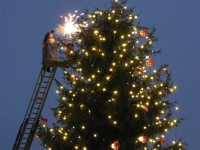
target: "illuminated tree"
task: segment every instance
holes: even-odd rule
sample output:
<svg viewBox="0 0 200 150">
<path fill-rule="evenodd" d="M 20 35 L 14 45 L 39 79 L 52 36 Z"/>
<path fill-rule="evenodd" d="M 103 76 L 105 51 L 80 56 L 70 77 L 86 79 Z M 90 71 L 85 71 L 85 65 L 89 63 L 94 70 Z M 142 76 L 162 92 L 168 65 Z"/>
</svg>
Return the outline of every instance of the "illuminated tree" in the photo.
<svg viewBox="0 0 200 150">
<path fill-rule="evenodd" d="M 130 150 L 141 150 L 146 149 L 169 150 L 184 149 L 184 145 L 180 140 L 168 145 L 164 135 L 172 128 L 179 125 L 182 118 L 178 119 L 174 119 L 172 115 L 172 110 L 176 105 L 176 101 L 172 102 L 168 95 L 172 94 L 177 88 L 172 82 L 171 78 L 171 74 L 167 69 L 168 65 L 162 65 L 156 69 L 153 60 L 160 50 L 154 50 L 153 44 L 158 40 L 154 35 L 156 29 L 143 26 L 137 21 L 139 14 L 133 14 L 133 8 L 126 8 L 126 0 L 116 1 L 111 1 L 111 6 L 104 11 L 96 8 L 93 12 L 87 11 L 78 18 L 79 32 L 73 35 L 72 42 L 75 46 L 74 50 L 71 49 L 67 54 L 71 59 L 73 63 L 71 67 L 63 70 L 64 79 L 66 84 L 62 84 L 56 80 L 59 95 L 58 106 L 52 109 L 57 122 L 51 127 L 44 123 L 40 124 L 37 135 L 42 142 L 43 146 L 53 150 L 70 150 L 74 149 L 93 150 L 107 150 L 111 149 Z"/>
</svg>

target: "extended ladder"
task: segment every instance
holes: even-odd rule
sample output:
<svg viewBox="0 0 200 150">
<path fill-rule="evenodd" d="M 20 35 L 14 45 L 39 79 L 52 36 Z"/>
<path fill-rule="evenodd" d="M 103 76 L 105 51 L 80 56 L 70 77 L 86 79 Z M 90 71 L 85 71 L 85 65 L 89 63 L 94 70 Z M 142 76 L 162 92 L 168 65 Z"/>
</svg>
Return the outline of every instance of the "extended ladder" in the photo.
<svg viewBox="0 0 200 150">
<path fill-rule="evenodd" d="M 47 67 L 42 67 L 42 68 L 39 75 L 29 104 L 23 121 L 21 125 L 12 150 L 29 150 L 33 140 L 37 127 L 38 126 L 42 110 L 46 100 L 52 82 L 57 69 L 57 67 L 69 68 L 72 64 L 68 61 L 51 60 L 47 60 L 45 63 L 45 66 Z M 51 66 L 52 70 L 53 71 L 48 72 L 46 71 L 48 66 Z"/>
<path fill-rule="evenodd" d="M 56 72 L 57 66 L 53 66 L 50 68 L 53 68 L 51 72 L 48 72 L 46 71 L 47 65 L 46 68 L 42 68 L 41 70 L 33 93 L 27 110 L 22 124 L 21 125 L 16 139 L 13 148 L 13 150 L 29 150 L 34 136 L 37 128 L 42 110 L 47 96 L 53 79 Z"/>
</svg>

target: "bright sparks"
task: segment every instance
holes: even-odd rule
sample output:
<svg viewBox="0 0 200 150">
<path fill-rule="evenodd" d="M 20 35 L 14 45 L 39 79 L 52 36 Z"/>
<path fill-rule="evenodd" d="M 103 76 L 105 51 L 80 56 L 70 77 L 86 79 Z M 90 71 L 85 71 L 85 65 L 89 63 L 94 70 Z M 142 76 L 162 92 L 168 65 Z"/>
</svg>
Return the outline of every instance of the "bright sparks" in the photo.
<svg viewBox="0 0 200 150">
<path fill-rule="evenodd" d="M 68 14 L 68 17 L 65 16 L 65 21 L 63 35 L 69 34 L 67 35 L 69 35 L 74 33 L 78 31 L 78 24 L 75 23 L 78 17 L 78 16 L 75 15 L 77 14 Z"/>
<path fill-rule="evenodd" d="M 55 30 L 55 32 L 56 34 L 69 37 L 72 34 L 74 34 L 79 31 L 79 26 L 78 28 L 77 19 L 80 17 L 76 15 L 77 11 L 76 10 L 74 14 L 69 13 L 68 16 L 61 16 L 61 18 L 64 18 L 64 24 L 61 25 L 60 23 Z"/>
</svg>

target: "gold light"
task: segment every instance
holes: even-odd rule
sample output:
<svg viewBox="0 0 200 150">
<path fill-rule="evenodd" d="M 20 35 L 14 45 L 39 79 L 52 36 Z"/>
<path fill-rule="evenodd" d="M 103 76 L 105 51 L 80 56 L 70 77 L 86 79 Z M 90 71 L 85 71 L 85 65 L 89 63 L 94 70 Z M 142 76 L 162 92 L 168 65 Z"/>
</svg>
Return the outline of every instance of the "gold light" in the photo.
<svg viewBox="0 0 200 150">
<path fill-rule="evenodd" d="M 106 79 L 109 80 L 110 78 L 110 76 L 107 76 Z"/>
<path fill-rule="evenodd" d="M 114 94 L 117 94 L 119 92 L 115 91 L 114 90 Z"/>
</svg>

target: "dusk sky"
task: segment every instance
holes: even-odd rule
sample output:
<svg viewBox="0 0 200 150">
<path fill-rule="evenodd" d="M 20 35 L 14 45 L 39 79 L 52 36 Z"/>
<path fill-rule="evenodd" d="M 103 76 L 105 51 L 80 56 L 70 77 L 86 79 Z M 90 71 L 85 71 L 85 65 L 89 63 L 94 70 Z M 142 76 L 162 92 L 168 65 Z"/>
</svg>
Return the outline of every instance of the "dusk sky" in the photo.
<svg viewBox="0 0 200 150">
<path fill-rule="evenodd" d="M 110 0 L 61 0 L 57 1 L 53 0 L 36 0 L 32 1 L 18 0 L 13 1 L 9 0 L 1 0 L 0 3 L 0 68 L 0 97 L 1 101 L 0 108 L 0 150 L 11 150 L 18 132 L 20 125 L 22 122 L 26 111 L 41 68 L 42 54 L 42 42 L 46 32 L 56 28 L 58 24 L 62 24 L 64 20 L 60 16 L 65 16 L 78 10 L 78 14 L 83 13 L 87 7 L 91 12 L 96 7 L 105 10 L 106 6 L 109 7 Z M 172 74 L 173 83 L 178 86 L 178 90 L 169 98 L 173 101 L 177 99 L 179 110 L 174 112 L 174 118 L 186 118 L 179 127 L 171 131 L 166 137 L 167 142 L 169 143 L 182 137 L 182 141 L 188 144 L 187 150 L 200 150 L 200 58 L 200 0 L 128 0 L 127 7 L 135 7 L 135 13 L 141 12 L 138 19 L 142 26 L 157 27 L 155 35 L 159 38 L 155 46 L 158 49 L 162 49 L 162 53 L 155 58 L 155 68 L 163 64 L 170 64 L 168 69 Z M 53 82 L 46 101 L 42 114 L 43 117 L 48 118 L 50 124 L 55 121 L 50 107 L 56 107 L 58 103 L 54 100 L 59 97 L 56 93 L 56 84 Z M 44 150 L 41 146 L 35 136 L 30 150 Z M 57 68 L 56 78 L 61 81 L 61 69 Z"/>
</svg>

